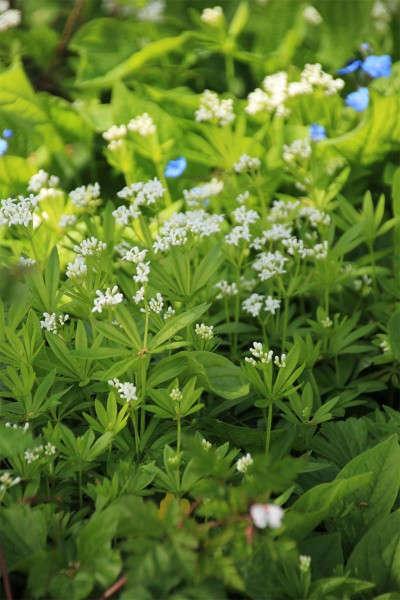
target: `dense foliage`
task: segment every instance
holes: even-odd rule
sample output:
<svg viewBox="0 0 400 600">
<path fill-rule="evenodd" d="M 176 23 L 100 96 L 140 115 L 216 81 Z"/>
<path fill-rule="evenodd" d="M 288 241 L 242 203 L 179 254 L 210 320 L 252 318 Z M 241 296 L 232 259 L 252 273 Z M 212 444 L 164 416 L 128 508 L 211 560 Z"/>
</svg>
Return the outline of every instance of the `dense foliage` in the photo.
<svg viewBox="0 0 400 600">
<path fill-rule="evenodd" d="M 0 0 L 0 236 L 1 240 L 0 371 L 1 418 L 0 427 L 0 562 L 5 598 L 81 599 L 118 597 L 125 600 L 374 598 L 384 600 L 400 598 L 399 404 L 400 372 L 400 126 L 399 2 L 313 0 L 313 7 L 298 0 L 229 0 L 214 8 L 199 0 L 107 0 L 101 1 Z"/>
</svg>

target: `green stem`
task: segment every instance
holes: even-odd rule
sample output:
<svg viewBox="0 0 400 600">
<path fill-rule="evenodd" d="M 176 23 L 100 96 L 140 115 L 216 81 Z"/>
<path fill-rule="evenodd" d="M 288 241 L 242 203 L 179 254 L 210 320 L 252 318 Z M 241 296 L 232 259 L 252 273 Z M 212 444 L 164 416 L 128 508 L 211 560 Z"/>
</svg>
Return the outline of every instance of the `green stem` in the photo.
<svg viewBox="0 0 400 600">
<path fill-rule="evenodd" d="M 38 267 L 39 267 L 40 262 L 39 257 L 36 250 L 35 246 L 33 242 L 33 236 L 29 235 L 28 239 L 34 256 L 34 258 Z"/>
<path fill-rule="evenodd" d="M 285 349 L 287 333 L 288 323 L 288 297 L 286 296 L 285 295 L 284 302 L 283 320 L 282 337 L 281 352 L 283 353 Z"/>
<path fill-rule="evenodd" d="M 78 477 L 79 497 L 79 506 L 81 510 L 83 507 L 83 500 L 82 481 L 82 468 L 80 467 L 78 471 Z"/>
<path fill-rule="evenodd" d="M 229 91 L 232 92 L 234 91 L 235 69 L 234 62 L 233 58 L 231 54 L 226 54 L 225 57 L 225 62 L 226 80 L 226 84 Z"/>
<path fill-rule="evenodd" d="M 168 184 L 166 178 L 165 178 L 163 170 L 160 163 L 158 162 L 156 163 L 155 163 L 157 175 L 162 184 L 165 189 L 164 198 L 165 196 L 166 206 L 170 206 L 172 203 L 172 199 L 169 190 Z"/>
<path fill-rule="evenodd" d="M 134 429 L 135 437 L 135 445 L 136 455 L 138 456 L 140 452 L 140 436 L 138 428 L 138 422 L 137 415 L 136 411 L 133 410 L 132 415 L 132 420 Z"/>
<path fill-rule="evenodd" d="M 268 418 L 266 418 L 265 412 L 265 408 L 264 411 L 264 419 L 266 426 L 266 439 L 265 454 L 269 456 L 270 446 L 271 434 L 272 426 L 273 406 L 272 401 L 268 407 Z"/>
<path fill-rule="evenodd" d="M 141 371 L 141 389 L 142 395 L 141 418 L 140 431 L 142 436 L 144 435 L 145 427 L 146 403 L 146 390 L 147 368 L 147 360 L 145 354 L 142 358 Z M 143 350 L 147 349 L 148 332 L 149 318 L 149 309 L 146 301 L 145 306 L 146 311 L 145 316 L 145 326 L 143 342 Z"/>
<path fill-rule="evenodd" d="M 178 456 L 180 456 L 181 444 L 181 419 L 179 416 L 177 419 L 177 452 Z"/>
</svg>

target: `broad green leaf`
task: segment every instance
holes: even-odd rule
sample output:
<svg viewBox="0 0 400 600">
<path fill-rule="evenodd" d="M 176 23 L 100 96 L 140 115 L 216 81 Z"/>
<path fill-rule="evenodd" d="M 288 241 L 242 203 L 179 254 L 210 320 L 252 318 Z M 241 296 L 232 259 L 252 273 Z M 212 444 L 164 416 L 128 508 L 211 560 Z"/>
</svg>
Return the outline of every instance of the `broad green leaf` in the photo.
<svg viewBox="0 0 400 600">
<path fill-rule="evenodd" d="M 18 156 L 4 155 L 0 161 L 0 195 L 3 197 L 8 197 L 16 191 L 24 192 L 32 175 L 36 173 L 36 167 L 27 160 Z"/>
<path fill-rule="evenodd" d="M 175 336 L 180 330 L 189 325 L 201 317 L 202 314 L 211 306 L 203 303 L 169 319 L 159 333 L 154 336 L 148 344 L 149 352 L 156 353 L 158 348 L 168 340 Z"/>
<path fill-rule="evenodd" d="M 388 324 L 388 331 L 391 349 L 395 358 L 400 361 L 400 309 L 391 315 Z M 400 267 L 400 263 L 398 266 Z"/>
<path fill-rule="evenodd" d="M 384 517 L 376 522 L 367 532 L 357 545 L 348 560 L 347 567 L 355 576 L 370 580 L 376 584 L 376 594 L 391 593 L 399 592 L 400 586 L 400 510 L 393 513 Z M 391 598 L 396 597 L 391 594 Z"/>
<path fill-rule="evenodd" d="M 207 390 L 211 391 L 224 398 L 231 400 L 247 395 L 249 390 L 249 386 L 244 377 L 240 367 L 235 365 L 225 357 L 211 352 L 200 351 L 194 352 L 184 352 L 180 354 L 187 356 L 189 373 L 193 376 L 197 376 L 197 383 Z"/>
<path fill-rule="evenodd" d="M 372 475 L 368 474 L 358 475 L 347 479 L 335 480 L 329 483 L 323 483 L 315 486 L 303 494 L 294 504 L 288 512 L 284 521 L 287 533 L 291 537 L 298 540 L 302 539 L 324 520 L 335 512 L 339 503 L 344 500 L 354 491 L 367 484 Z"/>
<path fill-rule="evenodd" d="M 14 456 L 21 453 L 25 450 L 33 445 L 33 439 L 29 430 L 25 432 L 21 429 L 15 429 L 11 427 L 5 427 L 4 423 L 0 423 L 0 456 L 2 459 Z"/>
<path fill-rule="evenodd" d="M 46 520 L 43 510 L 39 507 L 32 509 L 28 506 L 14 505 L 8 508 L 2 508 L 0 515 L 0 529 L 5 562 L 8 570 L 10 572 L 20 569 L 26 571 L 29 564 L 29 559 L 33 557 L 38 550 L 45 549 L 47 533 Z"/>
<path fill-rule="evenodd" d="M 57 306 L 56 303 L 56 295 L 57 293 L 60 275 L 60 265 L 58 253 L 56 245 L 54 246 L 46 263 L 44 279 L 50 301 L 50 305 L 47 309 L 51 312 L 55 312 Z"/>
<path fill-rule="evenodd" d="M 346 498 L 345 505 L 336 511 L 335 522 L 336 526 L 341 533 L 346 544 L 354 545 L 368 528 L 379 519 L 390 513 L 398 494 L 400 486 L 400 448 L 397 435 L 393 435 L 382 442 L 351 460 L 342 470 L 337 477 L 336 481 L 345 480 L 354 476 L 368 473 L 370 477 L 369 481 L 363 486 L 351 493 Z"/>
</svg>

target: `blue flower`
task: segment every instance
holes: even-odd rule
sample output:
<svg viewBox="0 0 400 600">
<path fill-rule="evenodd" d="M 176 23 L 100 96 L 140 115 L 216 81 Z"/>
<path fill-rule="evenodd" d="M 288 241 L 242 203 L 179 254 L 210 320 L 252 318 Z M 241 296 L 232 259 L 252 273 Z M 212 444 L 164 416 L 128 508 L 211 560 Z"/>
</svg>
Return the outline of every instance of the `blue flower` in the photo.
<svg viewBox="0 0 400 600">
<path fill-rule="evenodd" d="M 369 101 L 369 91 L 367 87 L 361 87 L 356 91 L 348 95 L 345 100 L 346 105 L 354 109 L 359 112 L 363 111 L 367 108 Z"/>
<path fill-rule="evenodd" d="M 356 71 L 360 68 L 362 64 L 362 60 L 356 60 L 349 62 L 346 66 L 338 70 L 337 73 L 340 75 L 344 75 L 355 72 Z"/>
<path fill-rule="evenodd" d="M 368 43 L 363 43 L 360 45 L 360 49 L 364 52 L 366 53 L 370 51 L 371 49 L 371 45 Z"/>
<path fill-rule="evenodd" d="M 369 55 L 364 61 L 362 65 L 362 70 L 366 73 L 372 78 L 385 77 L 389 77 L 391 73 L 391 66 L 392 60 L 389 55 L 375 56 L 377 55 Z"/>
<path fill-rule="evenodd" d="M 8 145 L 7 141 L 1 138 L 0 139 L 0 157 L 4 155 L 8 148 Z"/>
<path fill-rule="evenodd" d="M 12 137 L 13 133 L 14 132 L 10 129 L 4 129 L 2 136 L 7 139 Z"/>
<path fill-rule="evenodd" d="M 184 157 L 180 157 L 176 159 L 169 161 L 164 172 L 165 177 L 172 178 L 176 178 L 180 176 L 185 170 L 187 166 L 187 162 Z"/>
<path fill-rule="evenodd" d="M 327 138 L 326 132 L 324 126 L 320 125 L 316 123 L 313 123 L 310 127 L 309 129 L 310 133 L 310 137 L 313 142 L 317 142 Z"/>
</svg>

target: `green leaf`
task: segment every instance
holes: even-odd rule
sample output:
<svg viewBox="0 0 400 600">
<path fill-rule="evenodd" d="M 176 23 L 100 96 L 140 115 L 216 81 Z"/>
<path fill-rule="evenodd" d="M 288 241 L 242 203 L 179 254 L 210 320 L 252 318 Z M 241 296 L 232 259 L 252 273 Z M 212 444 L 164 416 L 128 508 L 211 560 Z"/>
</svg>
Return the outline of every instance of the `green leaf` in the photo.
<svg viewBox="0 0 400 600">
<path fill-rule="evenodd" d="M 2 508 L 0 515 L 0 529 L 5 561 L 9 572 L 21 569 L 25 572 L 24 562 L 28 566 L 27 560 L 32 557 L 40 550 L 45 548 L 47 533 L 47 529 L 45 516 L 41 507 L 32 509 L 28 506 L 14 505 L 8 508 Z"/>
<path fill-rule="evenodd" d="M 393 313 L 390 318 L 388 324 L 388 333 L 391 347 L 393 354 L 396 359 L 400 361 L 400 309 L 399 309 Z"/>
<path fill-rule="evenodd" d="M 368 528 L 379 519 L 389 514 L 397 497 L 400 486 L 400 448 L 397 436 L 394 434 L 387 439 L 361 454 L 349 462 L 338 475 L 336 480 L 346 480 L 350 477 L 367 473 L 371 474 L 370 479 L 366 484 L 348 495 L 346 499 L 346 503 L 341 510 L 336 511 L 337 517 L 335 517 L 336 525 L 347 545 L 354 545 Z"/>
<path fill-rule="evenodd" d="M 358 577 L 362 577 L 375 583 L 377 593 L 399 592 L 400 586 L 400 511 L 396 511 L 390 515 L 386 516 L 375 523 L 364 536 L 357 545 L 351 555 L 347 564 L 347 568 Z"/>
<path fill-rule="evenodd" d="M 15 456 L 21 453 L 25 450 L 33 445 L 33 439 L 31 434 L 29 431 L 25 432 L 21 429 L 15 429 L 11 427 L 6 427 L 2 422 L 0 425 L 0 456 L 2 459 Z"/>
<path fill-rule="evenodd" d="M 303 494 L 294 504 L 285 517 L 284 521 L 287 533 L 291 537 L 297 540 L 301 540 L 324 520 L 335 512 L 338 504 L 354 491 L 359 488 L 367 484 L 372 475 L 368 474 L 359 475 L 346 479 L 338 480 L 328 483 L 323 483 L 315 486 Z"/>
<path fill-rule="evenodd" d="M 154 336 L 148 344 L 149 352 L 156 353 L 158 348 L 165 342 L 173 337 L 182 329 L 197 320 L 211 305 L 203 303 L 169 319 L 159 333 Z"/>
<path fill-rule="evenodd" d="M 56 297 L 57 292 L 59 283 L 60 273 L 60 265 L 58 253 L 56 245 L 54 246 L 47 261 L 45 269 L 45 275 L 44 279 L 47 290 L 48 295 L 50 302 L 48 309 L 51 312 L 55 312 L 57 306 Z"/>
<path fill-rule="evenodd" d="M 187 357 L 190 375 L 197 376 L 197 384 L 207 390 L 211 391 L 224 398 L 231 400 L 247 395 L 249 391 L 249 386 L 244 377 L 241 369 L 230 361 L 226 357 L 209 352 L 203 351 L 190 352 L 186 351 L 180 354 Z"/>
</svg>

